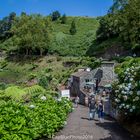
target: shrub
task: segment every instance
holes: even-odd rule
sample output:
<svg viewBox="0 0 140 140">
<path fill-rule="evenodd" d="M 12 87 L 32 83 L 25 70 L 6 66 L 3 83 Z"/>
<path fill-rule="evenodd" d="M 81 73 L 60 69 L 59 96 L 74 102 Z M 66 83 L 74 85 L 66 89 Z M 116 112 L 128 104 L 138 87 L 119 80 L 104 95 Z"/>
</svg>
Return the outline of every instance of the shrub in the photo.
<svg viewBox="0 0 140 140">
<path fill-rule="evenodd" d="M 114 89 L 115 93 L 114 100 L 117 107 L 124 115 L 128 115 L 128 117 L 133 116 L 139 116 L 140 114 L 140 67 L 138 63 L 129 63 L 127 61 L 127 65 L 122 65 L 125 66 L 121 68 L 118 71 L 119 80 L 117 84 L 115 84 Z M 131 64 L 131 66 L 129 65 Z"/>
<path fill-rule="evenodd" d="M 32 63 L 31 66 L 30 70 L 33 70 L 38 67 L 38 65 L 34 63 Z"/>
<path fill-rule="evenodd" d="M 37 77 L 37 75 L 33 73 L 29 73 L 31 74 L 29 75 L 28 80 L 31 80 Z"/>
<path fill-rule="evenodd" d="M 50 74 L 42 75 L 44 74 L 40 75 L 38 79 L 39 83 L 39 85 L 43 87 L 43 88 L 47 88 L 48 86 L 48 85 L 52 79 L 52 76 Z"/>
<path fill-rule="evenodd" d="M 4 92 L 5 94 L 5 96 L 10 97 L 10 98 L 15 100 L 19 100 L 23 99 L 23 97 L 27 94 L 24 90 L 17 86 L 11 86 L 7 88 L 6 88 Z"/>
<path fill-rule="evenodd" d="M 36 93 L 42 93 L 40 92 L 44 93 L 45 91 L 46 90 L 42 87 L 38 85 L 32 85 L 34 86 L 24 88 L 24 91 L 29 94 L 34 95 Z"/>
<path fill-rule="evenodd" d="M 45 70 L 45 74 L 46 73 L 52 72 L 52 69 L 50 68 L 46 68 Z"/>
<path fill-rule="evenodd" d="M 1 69 L 5 68 L 8 64 L 6 60 L 4 60 L 0 62 L 0 69 Z"/>
<path fill-rule="evenodd" d="M 62 128 L 65 124 L 66 119 L 68 113 L 72 111 L 71 110 L 72 105 L 71 104 L 68 100 L 64 99 L 60 100 L 57 101 L 50 97 L 51 98 L 45 98 L 45 95 L 44 98 L 37 98 L 28 104 L 22 104 L 18 102 L 10 101 L 6 102 L 2 102 L 1 104 L 0 113 L 1 111 L 0 120 L 0 139 L 5 140 L 3 139 L 9 140 L 13 139 L 24 140 L 28 140 L 37 139 L 45 136 L 47 138 L 51 138 L 55 133 L 57 131 Z"/>
<path fill-rule="evenodd" d="M 5 83 L 0 83 L 0 90 L 4 90 L 7 86 Z"/>
</svg>

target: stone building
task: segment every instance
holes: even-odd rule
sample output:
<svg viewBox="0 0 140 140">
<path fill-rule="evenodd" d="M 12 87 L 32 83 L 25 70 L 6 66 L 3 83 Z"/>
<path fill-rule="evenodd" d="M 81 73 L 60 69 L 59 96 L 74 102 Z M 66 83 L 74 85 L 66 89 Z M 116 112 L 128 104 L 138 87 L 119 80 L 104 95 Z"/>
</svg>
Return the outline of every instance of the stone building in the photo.
<svg viewBox="0 0 140 140">
<path fill-rule="evenodd" d="M 70 93 L 72 97 L 73 95 L 74 97 L 79 96 L 81 105 L 82 104 L 85 104 L 85 98 L 91 96 L 89 95 L 95 94 L 99 89 L 99 92 L 102 92 L 107 86 L 113 82 L 114 78 L 114 62 L 110 62 L 104 61 L 106 62 L 102 62 L 101 67 L 97 68 L 98 69 L 91 70 L 88 68 L 79 69 L 78 71 L 72 74 L 70 79 L 69 80 Z"/>
<path fill-rule="evenodd" d="M 103 86 L 103 87 L 109 84 L 113 84 L 112 83 L 114 80 L 115 79 L 114 68 L 115 63 L 113 62 L 104 61 L 104 63 L 103 61 L 100 68 L 103 72 L 103 75 L 101 80 L 99 84 L 99 86 Z"/>
<path fill-rule="evenodd" d="M 88 68 L 84 68 L 86 69 L 80 69 L 76 72 L 71 75 L 70 82 L 70 90 L 71 96 L 79 96 L 80 100 L 80 103 L 83 104 L 85 103 L 85 97 L 89 96 L 95 93 L 96 87 L 96 83 L 97 77 L 99 81 L 100 80 L 102 75 L 101 71 L 100 70 L 93 70 L 92 71 Z M 98 75 L 97 72 L 97 71 L 98 71 Z"/>
</svg>

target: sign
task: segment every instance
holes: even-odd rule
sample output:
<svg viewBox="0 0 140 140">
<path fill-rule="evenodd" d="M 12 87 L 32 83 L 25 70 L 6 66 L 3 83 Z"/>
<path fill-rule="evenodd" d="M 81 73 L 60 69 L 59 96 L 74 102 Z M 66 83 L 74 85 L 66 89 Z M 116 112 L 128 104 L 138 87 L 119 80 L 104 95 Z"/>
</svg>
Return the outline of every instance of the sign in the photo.
<svg viewBox="0 0 140 140">
<path fill-rule="evenodd" d="M 61 90 L 61 97 L 65 97 L 70 98 L 70 90 Z"/>
</svg>

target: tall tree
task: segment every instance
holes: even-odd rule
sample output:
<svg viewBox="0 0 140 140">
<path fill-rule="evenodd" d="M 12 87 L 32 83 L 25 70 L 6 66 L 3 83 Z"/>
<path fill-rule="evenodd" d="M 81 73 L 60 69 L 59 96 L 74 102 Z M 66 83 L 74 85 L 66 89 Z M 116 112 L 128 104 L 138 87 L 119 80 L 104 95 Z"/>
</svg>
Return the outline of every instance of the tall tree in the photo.
<svg viewBox="0 0 140 140">
<path fill-rule="evenodd" d="M 15 17 L 16 19 L 16 14 L 13 12 L 9 14 L 10 15 L 4 18 L 0 21 L 0 39 L 3 39 L 4 40 L 12 36 L 11 32 L 10 31 L 11 28 L 13 23 L 14 23 Z"/>
<path fill-rule="evenodd" d="M 27 15 L 26 12 L 21 12 L 21 16 L 26 16 Z"/>
<path fill-rule="evenodd" d="M 118 3 L 122 4 L 121 8 L 117 8 L 118 6 L 116 7 L 116 11 L 111 13 L 109 13 L 100 20 L 100 26 L 97 32 L 97 39 L 100 41 L 105 40 L 109 38 L 115 37 L 119 37 L 122 41 L 123 43 L 127 43 L 131 45 L 131 48 L 136 49 L 140 49 L 140 35 L 139 37 L 140 31 L 140 4 L 139 0 L 115 0 L 116 4 Z"/>
<path fill-rule="evenodd" d="M 61 22 L 62 24 L 66 24 L 67 18 L 65 14 L 61 17 Z"/>
<path fill-rule="evenodd" d="M 119 10 L 123 9 L 124 8 L 127 3 L 128 5 L 128 1 L 130 0 L 113 0 L 113 4 L 110 8 L 108 12 L 111 13 L 115 13 Z"/>
<path fill-rule="evenodd" d="M 76 29 L 76 24 L 74 19 L 71 24 L 70 31 L 71 36 L 72 35 L 76 34 L 77 30 Z"/>
<path fill-rule="evenodd" d="M 15 23 L 11 30 L 14 34 L 13 38 L 11 39 L 13 40 L 15 45 L 19 47 L 17 48 L 20 50 L 26 50 L 26 55 L 29 55 L 31 52 L 32 51 L 40 50 L 40 56 L 47 48 L 48 50 L 49 42 L 49 37 L 48 26 L 49 26 L 46 22 L 42 16 L 36 15 L 26 16 L 28 15 L 21 15 L 23 16 L 19 17 L 18 22 Z"/>
<path fill-rule="evenodd" d="M 54 11 L 51 15 L 52 21 L 56 21 L 57 19 L 61 17 L 61 15 L 59 11 Z"/>
</svg>

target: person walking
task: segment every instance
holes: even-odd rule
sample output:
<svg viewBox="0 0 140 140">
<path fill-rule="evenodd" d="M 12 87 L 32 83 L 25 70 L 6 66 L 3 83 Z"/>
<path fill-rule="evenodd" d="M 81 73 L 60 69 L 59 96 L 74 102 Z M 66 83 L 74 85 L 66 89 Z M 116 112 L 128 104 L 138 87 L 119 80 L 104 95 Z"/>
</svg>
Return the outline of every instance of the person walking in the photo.
<svg viewBox="0 0 140 140">
<path fill-rule="evenodd" d="M 89 120 L 93 120 L 95 116 L 96 107 L 96 103 L 95 98 L 92 98 L 89 102 Z"/>
<path fill-rule="evenodd" d="M 75 99 L 75 107 L 78 107 L 79 99 L 78 95 Z"/>
<path fill-rule="evenodd" d="M 98 106 L 98 114 L 99 122 L 101 122 L 102 124 L 104 115 L 103 110 L 104 112 L 103 105 L 103 101 L 101 101 L 103 100 L 99 101 Z"/>
</svg>

